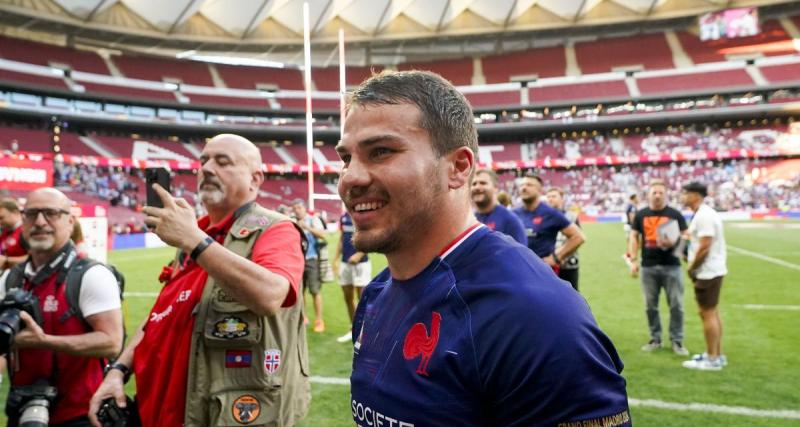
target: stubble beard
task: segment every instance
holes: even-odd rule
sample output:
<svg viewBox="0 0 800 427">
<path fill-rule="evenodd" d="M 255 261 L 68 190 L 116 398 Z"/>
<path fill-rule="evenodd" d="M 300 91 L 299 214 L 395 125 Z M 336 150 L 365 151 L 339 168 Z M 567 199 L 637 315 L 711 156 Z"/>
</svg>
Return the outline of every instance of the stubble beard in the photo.
<svg viewBox="0 0 800 427">
<path fill-rule="evenodd" d="M 437 172 L 433 164 L 426 174 L 427 179 L 422 181 L 432 184 L 416 194 L 423 194 L 425 197 L 418 198 L 411 203 L 404 203 L 400 200 L 395 201 L 394 209 L 399 210 L 397 225 L 382 230 L 368 231 L 359 231 L 357 226 L 353 236 L 353 244 L 357 251 L 389 254 L 408 245 L 415 240 L 426 237 L 425 230 L 435 221 L 437 213 L 437 207 L 444 192 L 443 186 L 437 176 Z"/>
</svg>

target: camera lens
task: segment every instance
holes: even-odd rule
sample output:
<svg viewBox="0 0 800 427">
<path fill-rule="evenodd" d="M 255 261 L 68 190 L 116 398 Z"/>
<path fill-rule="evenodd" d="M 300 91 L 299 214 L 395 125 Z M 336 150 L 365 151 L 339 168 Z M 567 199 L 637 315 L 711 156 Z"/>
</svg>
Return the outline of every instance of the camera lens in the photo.
<svg viewBox="0 0 800 427">
<path fill-rule="evenodd" d="M 43 399 L 35 399 L 37 398 L 31 400 L 23 407 L 19 421 L 19 427 L 44 427 L 48 426 L 49 420 L 49 409 L 48 411 L 49 404 L 47 400 Z"/>
<path fill-rule="evenodd" d="M 0 313 L 0 355 L 8 353 L 13 338 L 19 330 L 20 326 L 20 318 L 18 309 L 11 308 Z"/>
</svg>

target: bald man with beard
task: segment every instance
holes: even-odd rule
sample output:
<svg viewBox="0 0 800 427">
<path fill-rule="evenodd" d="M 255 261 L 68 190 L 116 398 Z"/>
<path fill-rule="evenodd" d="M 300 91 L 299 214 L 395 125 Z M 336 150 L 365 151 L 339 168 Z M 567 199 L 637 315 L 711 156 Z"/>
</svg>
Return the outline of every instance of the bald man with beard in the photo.
<svg viewBox="0 0 800 427">
<path fill-rule="evenodd" d="M 137 412 L 143 425 L 171 425 L 197 426 L 249 424 L 260 425 L 293 425 L 306 413 L 310 397 L 307 351 L 303 314 L 302 293 L 298 291 L 304 265 L 301 231 L 289 218 L 259 206 L 255 201 L 263 179 L 260 151 L 250 141 L 237 135 L 223 134 L 212 138 L 203 149 L 198 174 L 198 194 L 209 215 L 196 219 L 191 205 L 181 198 L 174 198 L 160 186 L 154 185 L 163 202 L 164 208 L 145 207 L 146 223 L 163 241 L 177 249 L 175 260 L 163 270 L 160 279 L 164 285 L 149 315 L 114 365 L 109 368 L 104 382 L 93 398 L 90 413 L 94 416 L 103 401 L 112 397 L 120 407 L 126 405 L 123 386 L 132 370 L 137 380 Z"/>
</svg>

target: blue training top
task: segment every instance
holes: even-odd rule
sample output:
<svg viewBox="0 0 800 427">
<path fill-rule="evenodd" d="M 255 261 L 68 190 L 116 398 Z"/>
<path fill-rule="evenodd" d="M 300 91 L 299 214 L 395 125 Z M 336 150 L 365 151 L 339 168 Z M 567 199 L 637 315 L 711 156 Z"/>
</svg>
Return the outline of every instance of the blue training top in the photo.
<svg viewBox="0 0 800 427">
<path fill-rule="evenodd" d="M 503 206 L 499 204 L 488 214 L 474 213 L 477 219 L 491 229 L 508 235 L 523 245 L 527 245 L 527 238 L 525 230 L 519 218 Z"/>
<path fill-rule="evenodd" d="M 351 382 L 351 410 L 356 426 L 521 426 L 565 424 L 630 426 L 625 379 L 620 375 L 623 365 L 612 343 L 598 327 L 585 300 L 566 283 L 558 279 L 549 267 L 525 248 L 482 226 L 476 226 L 463 235 L 413 279 L 393 280 L 387 268 L 365 289 L 353 321 L 354 355 Z"/>
<path fill-rule="evenodd" d="M 558 232 L 567 227 L 571 224 L 564 214 L 541 201 L 533 211 L 529 211 L 523 207 L 514 208 L 513 213 L 517 215 L 525 228 L 528 239 L 527 246 L 537 255 L 541 258 L 548 256 L 554 253 Z"/>
</svg>

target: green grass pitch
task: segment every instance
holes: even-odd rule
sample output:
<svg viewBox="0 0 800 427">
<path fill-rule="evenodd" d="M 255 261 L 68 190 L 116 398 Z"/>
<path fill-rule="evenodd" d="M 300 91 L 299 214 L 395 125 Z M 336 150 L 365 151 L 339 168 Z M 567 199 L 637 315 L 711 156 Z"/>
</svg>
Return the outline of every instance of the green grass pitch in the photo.
<svg viewBox="0 0 800 427">
<path fill-rule="evenodd" d="M 724 282 L 720 306 L 724 325 L 724 349 L 730 365 L 720 372 L 700 372 L 683 369 L 680 364 L 684 358 L 664 349 L 649 355 L 638 350 L 648 339 L 643 302 L 638 280 L 630 277 L 621 258 L 625 247 L 621 224 L 585 224 L 588 241 L 581 249 L 581 290 L 603 330 L 611 337 L 625 364 L 624 375 L 628 382 L 628 393 L 631 398 L 688 404 L 695 403 L 745 407 L 755 409 L 800 411 L 800 358 L 800 311 L 746 309 L 743 304 L 784 305 L 800 306 L 800 272 L 730 250 L 728 259 L 729 273 Z M 323 334 L 308 332 L 312 374 L 316 376 L 345 378 L 349 376 L 352 352 L 350 345 L 337 343 L 336 338 L 346 332 L 349 323 L 339 287 L 335 282 L 323 286 L 324 313 L 327 329 Z M 726 238 L 730 245 L 800 266 L 800 229 L 797 222 L 726 223 Z M 728 426 L 800 426 L 799 419 L 773 418 L 632 406 L 632 418 L 636 425 L 661 426 L 723 425 Z M 158 292 L 157 278 L 161 267 L 171 258 L 173 250 L 161 249 L 115 251 L 109 259 L 126 275 L 128 292 Z M 313 383 L 311 411 L 299 426 L 352 426 L 348 386 Z M 692 353 L 704 351 L 704 343 L 692 291 L 688 285 L 685 297 L 685 344 Z M 147 314 L 154 297 L 130 297 L 126 299 L 128 332 L 133 330 Z M 373 256 L 373 274 L 386 266 L 384 257 Z M 662 296 L 661 307 L 662 321 L 666 326 L 668 310 Z M 9 383 L 5 380 L 0 391 L 0 399 L 4 400 Z M 335 248 L 336 236 L 331 236 L 330 247 Z M 133 381 L 127 388 L 131 395 L 134 390 Z M 0 414 L 0 425 L 5 425 L 5 418 Z M 313 316 L 309 303 L 306 311 Z"/>
</svg>

